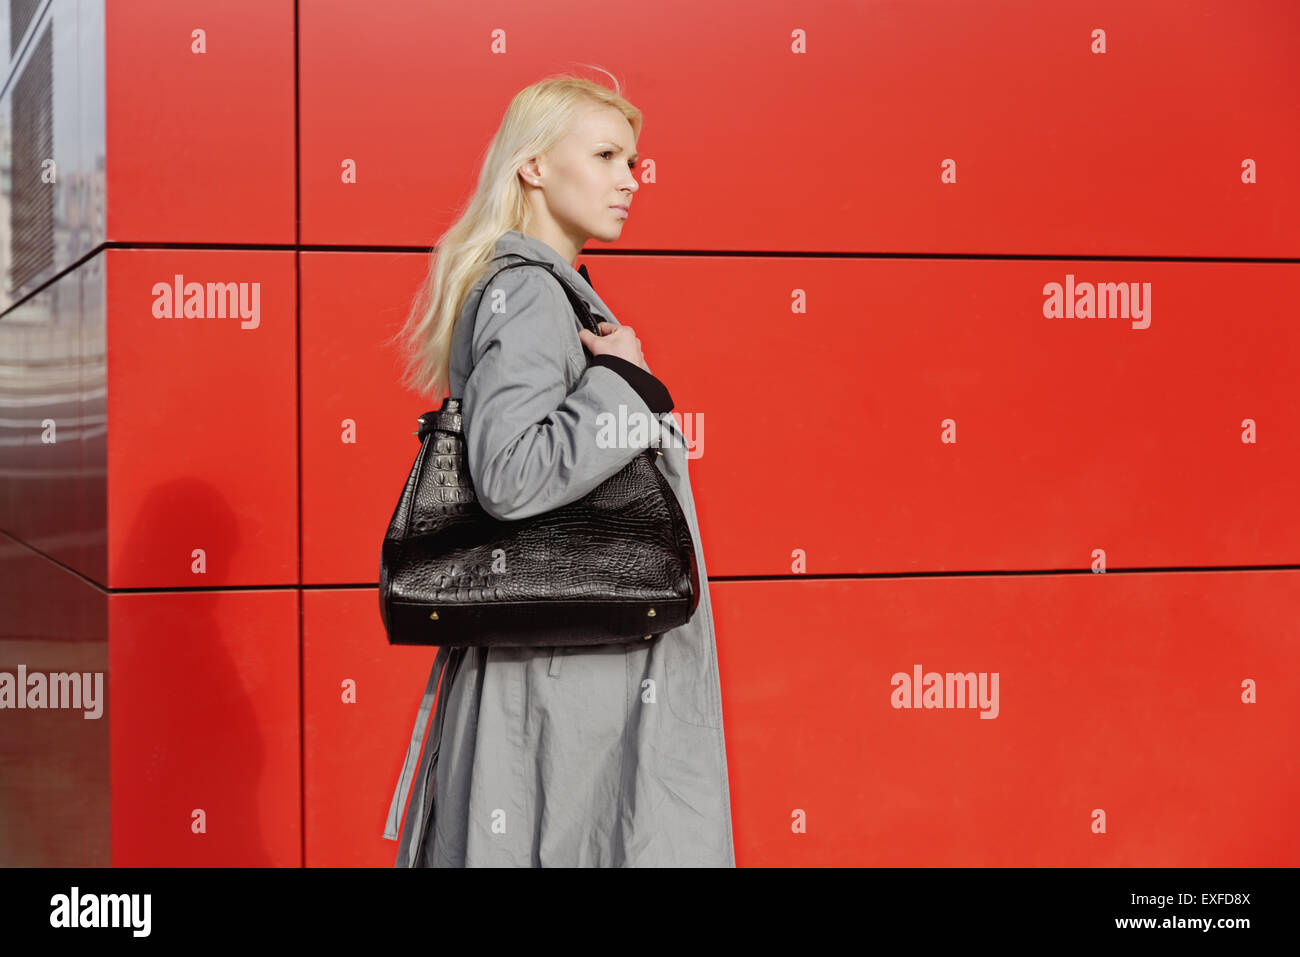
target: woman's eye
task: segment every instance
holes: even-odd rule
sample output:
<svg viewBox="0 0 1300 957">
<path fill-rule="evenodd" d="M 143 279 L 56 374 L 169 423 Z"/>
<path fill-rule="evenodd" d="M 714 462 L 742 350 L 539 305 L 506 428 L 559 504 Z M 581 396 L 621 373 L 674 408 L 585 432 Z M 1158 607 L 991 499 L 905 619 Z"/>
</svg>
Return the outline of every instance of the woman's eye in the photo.
<svg viewBox="0 0 1300 957">
<path fill-rule="evenodd" d="M 613 157 L 613 150 L 606 150 L 599 154 L 600 157 Z M 628 160 L 628 166 L 630 170 L 635 170 L 635 160 Z"/>
</svg>

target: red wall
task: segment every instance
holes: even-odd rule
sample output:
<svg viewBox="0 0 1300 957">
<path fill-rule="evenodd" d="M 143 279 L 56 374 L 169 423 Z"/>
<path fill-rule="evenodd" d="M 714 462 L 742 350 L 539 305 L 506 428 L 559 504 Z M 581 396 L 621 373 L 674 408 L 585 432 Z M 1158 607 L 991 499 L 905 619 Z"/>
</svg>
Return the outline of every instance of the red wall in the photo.
<svg viewBox="0 0 1300 957">
<path fill-rule="evenodd" d="M 690 467 L 714 601 L 738 864 L 1247 866 L 1300 864 L 1300 571 L 1300 400 L 1300 179 L 1300 11 L 1287 0 L 1185 3 L 657 4 L 652 15 L 594 2 L 449 4 L 130 0 L 103 10 L 101 59 L 55 55 L 55 78 L 81 66 L 76 96 L 55 89 L 55 116 L 75 115 L 90 188 L 75 194 L 90 220 L 43 274 L 6 294 L 0 319 L 8 424 L 0 428 L 1 610 L 0 669 L 47 667 L 56 646 L 110 671 L 109 731 L 4 737 L 11 806 L 86 789 L 51 774 L 57 742 L 109 758 L 83 814 L 111 836 L 111 864 L 391 865 L 397 846 L 380 835 L 434 649 L 387 646 L 375 596 L 380 541 L 416 449 L 415 416 L 436 404 L 399 387 L 400 355 L 381 344 L 400 327 L 434 241 L 475 183 L 482 154 L 513 93 L 545 75 L 595 63 L 615 72 L 644 116 L 638 202 L 619 243 L 583 254 L 601 296 L 637 333 L 698 444 Z M 998 710 L 893 707 L 892 675 L 921 671 L 998 673 Z M 258 289 L 256 318 L 157 317 L 153 288 L 176 277 Z M 1047 284 L 1127 283 L 1149 312 L 1102 318 L 1048 313 Z M 35 810 L 14 863 L 110 863 Z M 48 419 L 66 427 L 62 444 L 40 440 Z"/>
</svg>

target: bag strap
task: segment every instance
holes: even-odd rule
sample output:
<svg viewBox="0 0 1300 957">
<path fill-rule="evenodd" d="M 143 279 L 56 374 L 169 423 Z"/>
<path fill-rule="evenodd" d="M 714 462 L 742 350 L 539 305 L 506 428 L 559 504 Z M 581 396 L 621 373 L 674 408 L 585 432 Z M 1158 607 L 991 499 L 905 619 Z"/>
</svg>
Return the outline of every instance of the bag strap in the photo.
<svg viewBox="0 0 1300 957">
<path fill-rule="evenodd" d="M 560 284 L 576 314 L 581 325 L 600 336 L 597 322 L 593 318 L 585 301 L 575 289 L 557 273 L 553 264 L 545 261 L 530 259 L 517 253 L 506 253 L 495 257 L 491 262 L 507 257 L 514 257 L 520 260 L 505 266 L 493 273 L 479 293 L 479 302 L 494 279 L 503 271 L 525 265 L 533 265 L 545 267 Z"/>
<path fill-rule="evenodd" d="M 500 272 L 527 265 L 543 266 L 560 283 L 581 325 L 596 335 L 601 335 L 598 324 L 592 316 L 589 308 L 578 292 L 556 272 L 553 264 L 545 261 L 530 259 L 517 253 L 506 253 L 494 257 L 490 262 L 509 257 L 521 260 L 504 266 L 492 273 L 480 292 L 474 313 L 475 317 L 485 291 Z M 418 418 L 418 430 L 414 433 L 422 442 L 426 434 L 436 430 L 456 432 L 461 431 L 460 405 L 459 400 L 448 397 L 440 409 L 430 410 Z"/>
</svg>

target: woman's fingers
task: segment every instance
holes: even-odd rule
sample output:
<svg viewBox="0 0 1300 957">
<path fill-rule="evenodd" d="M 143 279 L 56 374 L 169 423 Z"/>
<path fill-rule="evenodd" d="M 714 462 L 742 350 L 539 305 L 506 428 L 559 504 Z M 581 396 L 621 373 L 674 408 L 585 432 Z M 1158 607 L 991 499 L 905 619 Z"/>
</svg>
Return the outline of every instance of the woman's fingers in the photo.
<svg viewBox="0 0 1300 957">
<path fill-rule="evenodd" d="M 648 370 L 644 362 L 639 339 L 630 326 L 613 324 L 602 320 L 598 325 L 601 335 L 597 336 L 585 328 L 579 330 L 580 341 L 594 354 L 609 354 L 617 356 Z"/>
</svg>

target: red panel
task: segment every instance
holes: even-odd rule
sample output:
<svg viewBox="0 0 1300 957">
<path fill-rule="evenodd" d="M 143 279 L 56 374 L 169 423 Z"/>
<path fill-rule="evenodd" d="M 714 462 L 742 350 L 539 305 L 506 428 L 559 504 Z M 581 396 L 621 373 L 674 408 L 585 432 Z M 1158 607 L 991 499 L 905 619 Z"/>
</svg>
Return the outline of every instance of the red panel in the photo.
<svg viewBox="0 0 1300 957">
<path fill-rule="evenodd" d="M 1293 572 L 1192 573 L 719 583 L 713 585 L 738 865 L 1291 867 L 1300 864 L 1300 771 L 1295 758 L 1300 721 L 1300 650 L 1294 624 L 1300 616 L 1300 574 Z M 997 717 L 985 720 L 977 708 L 894 708 L 892 675 L 924 671 L 999 674 Z M 1242 681 L 1257 685 L 1258 704 L 1243 703 Z M 1092 833 L 1094 810 L 1105 812 L 1106 833 Z M 791 831 L 796 809 L 806 814 L 806 834 Z"/>
<path fill-rule="evenodd" d="M 1300 8 L 1290 0 L 1260 0 L 1251 4 L 1162 2 L 1000 3 L 816 4 L 792 12 L 789 3 L 664 1 L 632 25 L 625 8 L 591 0 L 569 0 L 536 8 L 506 0 L 456 7 L 383 0 L 368 4 L 363 22 L 353 2 L 304 3 L 299 10 L 303 240 L 310 243 L 429 245 L 476 183 L 483 150 L 515 92 L 545 75 L 596 63 L 615 73 L 646 120 L 637 151 L 654 163 L 654 182 L 644 182 L 620 245 L 632 248 L 938 252 L 1094 255 L 1293 256 L 1300 254 L 1300 181 L 1287 173 L 1300 149 Z M 356 161 L 356 183 L 343 182 L 341 164 Z M 1256 166 L 1256 183 L 1241 181 L 1247 160 Z M 1096 29 L 1105 31 L 1105 52 L 1094 52 Z M 955 164 L 956 181 L 943 182 L 948 161 Z M 801 30 L 807 52 L 794 51 Z"/>
<path fill-rule="evenodd" d="M 1300 380 L 1300 332 L 1287 305 L 1300 297 L 1300 270 L 1291 265 L 711 258 L 587 257 L 602 298 L 640 336 L 647 361 L 672 390 L 679 419 L 695 447 L 691 468 L 709 570 L 713 575 L 790 574 L 799 549 L 809 573 L 1089 568 L 1101 548 L 1109 568 L 1284 564 L 1294 561 L 1300 527 L 1293 486 L 1300 462 L 1294 383 Z M 377 581 L 379 545 L 415 453 L 414 418 L 437 403 L 400 390 L 396 353 L 380 345 L 399 328 L 426 257 L 324 253 L 304 256 L 303 413 L 305 582 Z M 1151 319 L 1043 317 L 1045 283 L 1141 283 Z M 1222 317 L 1243 311 L 1250 316 L 1248 329 Z M 791 312 L 794 294 L 806 295 L 807 312 Z M 1245 420 L 1254 422 L 1255 442 L 1243 442 Z M 956 442 L 943 441 L 948 418 L 955 424 Z"/>
<path fill-rule="evenodd" d="M 79 435 L 80 450 L 78 484 L 78 561 L 75 567 L 89 579 L 102 585 L 108 581 L 107 500 L 107 316 L 106 312 L 108 251 L 101 251 L 77 270 L 81 291 L 80 339 L 78 379 L 80 424 Z"/>
<path fill-rule="evenodd" d="M 106 3 L 105 123 L 106 155 L 106 238 L 111 241 L 152 242 L 294 242 L 295 233 L 294 0 L 134 0 Z"/>
<path fill-rule="evenodd" d="M 308 253 L 301 255 L 302 341 L 303 582 L 307 584 L 378 582 L 381 542 L 420 444 L 414 436 L 418 416 L 440 402 L 429 403 L 399 387 L 403 358 L 399 348 L 381 345 L 401 329 L 413 291 L 424 276 L 427 258 L 411 254 Z"/>
<path fill-rule="evenodd" d="M 131 251 L 108 252 L 108 455 L 110 587 L 200 587 L 297 584 L 297 507 L 295 269 L 292 253 L 244 251 Z M 203 295 L 202 316 L 156 317 L 180 275 L 184 284 L 233 284 L 224 317 L 214 306 L 222 297 Z M 195 568 L 199 551 L 206 570 Z"/>
<path fill-rule="evenodd" d="M 112 833 L 112 866 L 297 866 L 301 865 L 300 713 L 298 637 L 299 602 L 296 591 L 214 592 L 110 596 L 110 665 Z M 193 832 L 201 811 L 204 833 Z"/>
<path fill-rule="evenodd" d="M 1294 384 L 1300 380 L 1300 333 L 1290 304 L 1300 298 L 1300 270 L 1293 265 L 708 258 L 704 260 L 628 257 L 597 259 L 591 278 L 617 316 L 637 330 L 650 368 L 669 385 L 688 437 L 701 437 L 691 469 L 709 570 L 712 575 L 790 574 L 794 549 L 804 550 L 807 573 L 1088 568 L 1095 549 L 1105 549 L 1109 568 L 1293 564 L 1300 521 L 1293 488 L 1300 461 Z M 1132 319 L 1044 318 L 1044 285 L 1073 281 L 1150 283 L 1151 325 L 1135 329 Z M 807 313 L 791 313 L 796 290 L 806 293 Z M 946 419 L 955 422 L 956 443 L 942 441 Z M 1246 419 L 1255 422 L 1256 442 L 1242 442 Z"/>
<path fill-rule="evenodd" d="M 406 750 L 436 649 L 416 647 L 389 647 L 378 617 L 377 594 L 371 589 L 305 591 L 303 595 L 304 701 L 304 766 L 306 797 L 305 840 L 306 866 L 393 866 L 398 844 L 382 837 L 393 790 L 401 772 Z"/>
</svg>

